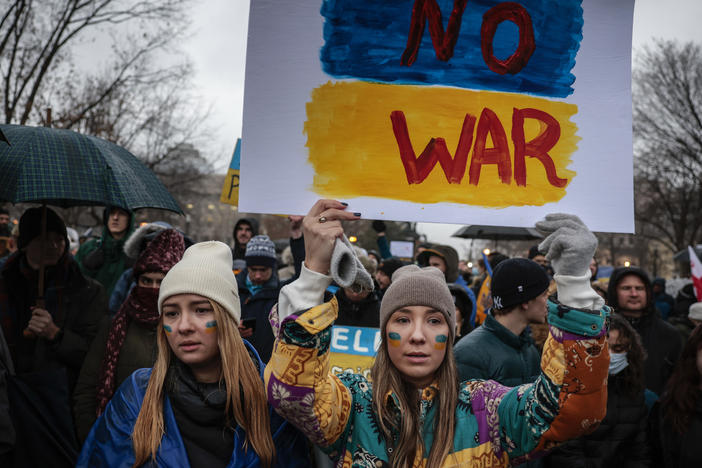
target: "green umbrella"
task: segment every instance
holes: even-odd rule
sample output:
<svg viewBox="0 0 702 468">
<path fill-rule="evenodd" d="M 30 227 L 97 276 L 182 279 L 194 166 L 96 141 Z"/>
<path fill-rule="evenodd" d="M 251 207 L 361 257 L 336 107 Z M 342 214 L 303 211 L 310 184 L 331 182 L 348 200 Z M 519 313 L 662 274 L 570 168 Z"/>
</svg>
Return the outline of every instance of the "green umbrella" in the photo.
<svg viewBox="0 0 702 468">
<path fill-rule="evenodd" d="M 64 207 L 87 205 L 114 206 L 130 210 L 145 208 L 163 209 L 182 214 L 182 210 L 153 172 L 128 151 L 121 147 L 102 139 L 63 129 L 14 125 L 0 125 L 0 200 L 13 203 L 34 202 Z M 40 260 L 37 306 L 43 308 L 44 276 L 44 263 Z M 43 210 L 41 234 L 42 256 L 46 237 L 46 210 Z M 25 330 L 25 336 L 33 336 L 29 330 Z"/>
<path fill-rule="evenodd" d="M 97 205 L 114 206 L 130 210 L 145 208 L 163 209 L 182 214 L 182 210 L 153 172 L 128 151 L 119 146 L 99 138 L 63 129 L 10 125 L 0 125 L 0 200 L 13 203 L 40 202 L 63 207 L 85 205 Z"/>
</svg>

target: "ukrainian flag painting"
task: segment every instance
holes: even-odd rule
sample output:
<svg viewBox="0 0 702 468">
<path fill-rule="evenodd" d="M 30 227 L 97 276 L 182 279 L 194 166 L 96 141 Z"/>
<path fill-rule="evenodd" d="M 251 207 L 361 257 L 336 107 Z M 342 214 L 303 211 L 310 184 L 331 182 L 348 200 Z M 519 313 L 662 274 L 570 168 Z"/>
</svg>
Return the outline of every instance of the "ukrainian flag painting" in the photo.
<svg viewBox="0 0 702 468">
<path fill-rule="evenodd" d="M 269 0 L 253 0 L 247 65 L 242 172 L 263 173 L 264 163 L 247 159 L 280 152 L 270 138 L 274 128 L 262 129 L 267 116 L 279 124 L 277 129 L 289 145 L 285 155 L 273 157 L 282 164 L 303 166 L 292 170 L 308 195 L 364 202 L 375 218 L 429 220 L 458 222 L 470 215 L 470 223 L 524 225 L 554 207 L 583 206 L 584 185 L 613 170 L 627 177 L 627 155 L 619 162 L 604 150 L 631 153 L 630 64 L 632 0 L 611 3 L 603 0 L 524 0 L 509 2 L 490 0 L 298 0 L 306 7 L 288 8 Z M 284 212 L 277 201 L 248 199 L 246 181 L 242 180 L 242 201 L 251 200 L 258 210 Z M 628 227 L 628 197 L 625 193 L 618 223 L 615 216 L 603 223 Z M 287 205 L 310 198 L 285 182 L 281 173 L 281 183 L 292 189 Z M 253 92 L 268 94 L 267 98 L 256 97 Z M 631 186 L 624 181 L 623 192 Z"/>
</svg>

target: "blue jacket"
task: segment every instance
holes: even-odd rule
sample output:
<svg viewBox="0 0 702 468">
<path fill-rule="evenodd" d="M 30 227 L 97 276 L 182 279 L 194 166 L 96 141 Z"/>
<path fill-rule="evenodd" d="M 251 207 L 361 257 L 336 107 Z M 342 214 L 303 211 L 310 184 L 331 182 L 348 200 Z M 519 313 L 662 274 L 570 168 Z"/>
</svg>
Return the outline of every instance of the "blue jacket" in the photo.
<svg viewBox="0 0 702 468">
<path fill-rule="evenodd" d="M 141 407 L 151 372 L 151 368 L 137 370 L 119 388 L 101 416 L 91 430 L 80 454 L 76 467 L 108 467 L 112 468 L 121 467 L 130 468 L 135 460 L 131 437 L 132 431 Z M 271 429 L 276 450 L 276 467 L 307 467 L 311 465 L 308 446 L 305 437 L 296 429 L 280 417 L 269 407 Z M 184 443 L 179 430 L 169 398 L 164 398 L 164 418 L 165 432 L 158 451 L 154 466 L 174 468 L 178 467 L 189 468 L 190 466 Z M 244 450 L 245 433 L 240 427 L 235 430 L 234 450 L 228 468 L 252 468 L 260 466 L 260 461 L 253 449 Z M 263 371 L 264 364 L 259 360 L 260 367 Z M 245 342 L 250 350 L 251 345 Z"/>
</svg>

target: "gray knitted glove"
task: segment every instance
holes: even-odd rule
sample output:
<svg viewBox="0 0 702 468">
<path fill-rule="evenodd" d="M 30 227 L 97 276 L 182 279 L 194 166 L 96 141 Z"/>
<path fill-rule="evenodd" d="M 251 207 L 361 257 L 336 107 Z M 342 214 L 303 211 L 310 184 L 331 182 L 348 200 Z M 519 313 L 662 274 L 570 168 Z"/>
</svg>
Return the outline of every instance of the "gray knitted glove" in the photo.
<svg viewBox="0 0 702 468">
<path fill-rule="evenodd" d="M 556 275 L 581 276 L 588 272 L 590 262 L 595 252 L 598 242 L 594 235 L 576 215 L 557 213 L 547 215 L 545 219 L 536 223 L 536 228 L 548 237 L 539 244 L 539 251 L 546 252 L 546 258 L 550 261 Z"/>
<path fill-rule="evenodd" d="M 355 292 L 360 292 L 361 290 L 372 291 L 374 287 L 373 281 L 370 275 L 365 269 L 355 254 L 352 246 L 344 234 L 343 238 L 337 238 L 331 260 L 331 276 L 338 285 L 343 288 L 352 288 Z"/>
</svg>

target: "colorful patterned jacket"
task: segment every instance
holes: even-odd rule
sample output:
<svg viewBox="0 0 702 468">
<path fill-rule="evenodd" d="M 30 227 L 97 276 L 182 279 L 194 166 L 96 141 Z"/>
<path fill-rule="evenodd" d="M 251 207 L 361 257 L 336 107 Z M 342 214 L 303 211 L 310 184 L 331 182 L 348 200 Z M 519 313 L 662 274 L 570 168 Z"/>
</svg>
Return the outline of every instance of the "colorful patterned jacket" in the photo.
<svg viewBox="0 0 702 468">
<path fill-rule="evenodd" d="M 557 444 L 595 429 L 605 415 L 609 356 L 605 338 L 609 309 L 606 305 L 599 310 L 574 309 L 555 303 L 549 303 L 550 335 L 544 347 L 541 374 L 534 383 L 513 388 L 503 386 L 494 381 L 471 380 L 460 385 L 459 398 L 456 404 L 456 425 L 453 447 L 443 467 L 460 466 L 500 467 L 519 463 L 539 456 Z M 265 370 L 265 379 L 269 402 L 285 418 L 296 425 L 335 461 L 337 467 L 387 467 L 391 448 L 387 446 L 372 407 L 372 384 L 360 375 L 344 374 L 338 377 L 329 372 L 329 349 L 332 325 L 337 315 L 336 300 L 288 316 L 273 309 L 271 319 L 277 338 L 273 355 Z M 432 444 L 436 407 L 433 403 L 438 388 L 433 385 L 423 390 L 420 411 L 424 444 L 424 460 L 418 455 L 414 466 L 423 467 Z M 290 309 L 283 290 L 279 307 Z M 311 275 L 323 276 L 303 268 L 302 281 Z M 394 394 L 388 396 L 391 405 L 395 403 Z M 309 304 L 311 294 L 303 290 Z"/>
</svg>

